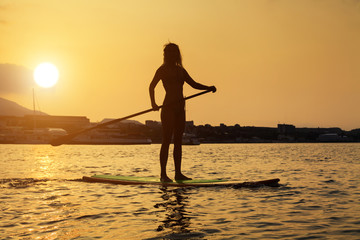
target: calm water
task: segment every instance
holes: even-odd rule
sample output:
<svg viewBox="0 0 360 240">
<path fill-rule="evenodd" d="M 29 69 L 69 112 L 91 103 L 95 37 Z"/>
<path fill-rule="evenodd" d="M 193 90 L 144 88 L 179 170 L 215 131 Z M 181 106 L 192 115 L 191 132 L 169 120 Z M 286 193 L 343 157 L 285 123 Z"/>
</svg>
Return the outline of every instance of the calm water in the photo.
<svg viewBox="0 0 360 240">
<path fill-rule="evenodd" d="M 45 145 L 0 145 L 0 239 L 201 239 L 360 239 L 360 144 L 246 144 L 206 145 L 197 146 L 184 146 L 183 168 L 185 173 L 193 177 L 212 179 L 222 178 L 236 180 L 260 180 L 280 177 L 282 186 L 277 188 L 265 187 L 257 189 L 237 189 L 221 187 L 209 188 L 165 188 L 153 186 L 126 186 L 75 181 L 85 175 L 102 174 L 113 174 L 139 176 L 159 176 L 158 155 L 160 145 L 132 146 L 67 146 L 53 147 Z M 169 164 L 170 176 L 173 176 L 173 165 L 170 159 Z"/>
</svg>

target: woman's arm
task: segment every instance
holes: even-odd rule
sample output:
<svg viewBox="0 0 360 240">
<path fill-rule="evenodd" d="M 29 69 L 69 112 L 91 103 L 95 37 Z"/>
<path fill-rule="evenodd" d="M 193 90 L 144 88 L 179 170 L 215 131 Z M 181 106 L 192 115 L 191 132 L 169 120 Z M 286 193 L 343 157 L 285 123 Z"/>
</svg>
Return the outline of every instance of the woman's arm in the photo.
<svg viewBox="0 0 360 240">
<path fill-rule="evenodd" d="M 207 86 L 199 83 L 193 80 L 184 68 L 185 79 L 185 83 L 186 82 L 192 87 L 199 90 L 211 90 L 212 92 L 216 92 L 216 87 L 214 86 Z"/>
<path fill-rule="evenodd" d="M 160 81 L 159 70 L 157 70 L 154 76 L 152 81 L 151 82 L 149 87 L 149 91 L 151 102 L 152 108 L 155 110 L 159 110 L 159 108 L 157 104 L 156 105 L 155 96 L 155 88 L 159 81 Z"/>
</svg>

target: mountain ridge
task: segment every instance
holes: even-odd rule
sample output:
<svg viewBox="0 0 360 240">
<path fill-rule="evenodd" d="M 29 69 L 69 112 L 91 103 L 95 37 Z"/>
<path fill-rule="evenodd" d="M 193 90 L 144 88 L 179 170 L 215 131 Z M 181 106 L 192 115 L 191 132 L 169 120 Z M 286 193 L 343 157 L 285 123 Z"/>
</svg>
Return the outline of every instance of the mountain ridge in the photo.
<svg viewBox="0 0 360 240">
<path fill-rule="evenodd" d="M 27 115 L 33 115 L 34 113 L 34 111 L 24 107 L 17 103 L 13 101 L 8 100 L 4 98 L 0 97 L 0 116 L 10 116 L 21 117 Z M 45 113 L 40 111 L 35 111 L 36 114 L 45 115 L 49 115 Z"/>
</svg>

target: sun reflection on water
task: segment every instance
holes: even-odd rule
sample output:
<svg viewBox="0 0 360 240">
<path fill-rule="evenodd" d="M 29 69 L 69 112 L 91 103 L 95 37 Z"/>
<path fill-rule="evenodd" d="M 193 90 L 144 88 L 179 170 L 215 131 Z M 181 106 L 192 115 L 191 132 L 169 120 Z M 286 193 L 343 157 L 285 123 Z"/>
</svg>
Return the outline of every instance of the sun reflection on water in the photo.
<svg viewBox="0 0 360 240">
<path fill-rule="evenodd" d="M 52 158 L 47 155 L 45 156 L 36 156 L 35 166 L 36 168 L 32 170 L 36 173 L 35 176 L 37 178 L 50 178 L 54 177 L 53 171 L 54 167 L 54 162 L 53 158 Z"/>
</svg>

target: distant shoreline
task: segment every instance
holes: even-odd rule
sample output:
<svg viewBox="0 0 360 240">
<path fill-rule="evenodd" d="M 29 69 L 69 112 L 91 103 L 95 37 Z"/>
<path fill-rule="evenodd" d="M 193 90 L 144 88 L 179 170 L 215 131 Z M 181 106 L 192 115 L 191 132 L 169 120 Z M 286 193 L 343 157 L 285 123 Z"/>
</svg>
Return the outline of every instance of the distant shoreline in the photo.
<svg viewBox="0 0 360 240">
<path fill-rule="evenodd" d="M 255 127 L 241 126 L 237 124 L 230 126 L 221 123 L 219 126 L 203 125 L 195 125 L 193 121 L 187 121 L 185 125 L 185 132 L 183 138 L 183 145 L 195 145 L 209 143 L 305 143 L 328 142 L 360 142 L 360 129 L 356 129 L 349 131 L 345 131 L 340 128 L 298 128 L 290 124 L 280 124 L 276 127 Z M 98 125 L 92 122 L 86 117 L 82 116 L 61 116 L 39 115 L 27 115 L 23 117 L 5 116 L 0 116 L 0 143 L 32 143 L 36 144 L 41 143 L 48 143 L 57 138 L 81 130 Z M 141 144 L 162 143 L 162 129 L 161 122 L 148 120 L 143 124 L 134 120 L 126 120 L 94 129 L 78 136 L 73 139 L 70 144 L 118 145 L 125 144 Z"/>
</svg>

